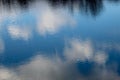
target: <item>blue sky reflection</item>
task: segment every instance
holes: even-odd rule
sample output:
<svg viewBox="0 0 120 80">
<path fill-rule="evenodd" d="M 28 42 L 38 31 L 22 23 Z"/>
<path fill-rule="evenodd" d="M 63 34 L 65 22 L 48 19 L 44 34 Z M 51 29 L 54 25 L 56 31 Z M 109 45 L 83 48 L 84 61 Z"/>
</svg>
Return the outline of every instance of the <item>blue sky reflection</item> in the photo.
<svg viewBox="0 0 120 80">
<path fill-rule="evenodd" d="M 75 1 L 68 3 L 67 1 L 63 2 L 58 2 L 61 4 L 57 6 L 58 3 L 52 2 L 46 1 L 38 1 L 34 2 L 24 9 L 14 4 L 13 6 L 9 5 L 12 8 L 8 9 L 7 6 L 1 5 L 0 10 L 1 10 L 0 17 L 0 80 L 119 80 L 120 78 L 120 61 L 119 63 L 120 57 L 120 32 L 119 34 L 120 25 L 119 20 L 120 22 L 120 4 L 113 5 L 113 1 L 103 1 L 101 0 L 93 2 L 89 2 L 85 0 L 83 1 Z M 79 9 L 75 8 L 79 6 Z"/>
</svg>

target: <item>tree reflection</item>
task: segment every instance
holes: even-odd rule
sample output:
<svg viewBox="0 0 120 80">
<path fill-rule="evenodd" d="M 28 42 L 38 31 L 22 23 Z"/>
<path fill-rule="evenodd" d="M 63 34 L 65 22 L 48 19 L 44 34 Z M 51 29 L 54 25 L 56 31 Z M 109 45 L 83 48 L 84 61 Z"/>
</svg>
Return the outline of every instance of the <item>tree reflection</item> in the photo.
<svg viewBox="0 0 120 80">
<path fill-rule="evenodd" d="M 108 0 L 111 2 L 119 2 L 120 0 Z"/>
<path fill-rule="evenodd" d="M 76 8 L 83 12 L 87 14 L 90 14 L 95 16 L 102 10 L 103 6 L 103 1 L 101 0 L 48 0 L 50 4 L 51 2 L 52 6 L 67 6 L 72 12 L 74 8 Z"/>
<path fill-rule="evenodd" d="M 6 8 L 11 8 L 11 6 L 18 4 L 20 4 L 18 5 L 22 8 L 27 8 L 30 2 L 35 0 L 0 0 L 0 5 L 4 5 L 8 7 Z"/>
<path fill-rule="evenodd" d="M 104 8 L 103 4 L 104 0 L 46 0 L 49 4 L 55 8 L 58 7 L 66 7 L 73 12 L 74 12 L 74 8 L 75 10 L 76 8 L 83 13 L 89 15 L 89 14 L 93 16 L 97 16 L 102 10 Z M 9 7 L 14 4 L 16 3 L 21 4 L 19 5 L 23 8 L 29 7 L 28 6 L 31 1 L 38 1 L 36 0 L 0 0 L 1 3 L 4 4 L 5 4 Z M 120 0 L 108 0 L 108 2 L 112 2 L 116 3 L 120 1 Z"/>
</svg>

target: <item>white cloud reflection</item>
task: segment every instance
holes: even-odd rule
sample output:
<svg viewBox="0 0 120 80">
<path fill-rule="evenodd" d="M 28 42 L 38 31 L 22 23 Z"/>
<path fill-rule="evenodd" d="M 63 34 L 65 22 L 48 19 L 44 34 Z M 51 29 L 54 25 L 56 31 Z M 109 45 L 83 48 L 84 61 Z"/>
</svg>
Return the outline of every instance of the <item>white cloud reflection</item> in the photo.
<svg viewBox="0 0 120 80">
<path fill-rule="evenodd" d="M 71 14 L 66 11 L 67 10 L 61 9 L 54 9 L 47 3 L 45 3 L 44 1 L 39 4 L 35 3 L 33 4 L 35 5 L 29 6 L 30 8 L 28 13 L 25 12 L 25 13 L 29 15 L 29 14 L 35 16 L 33 17 L 37 18 L 36 22 L 33 22 L 33 24 L 37 24 L 38 25 L 34 25 L 34 27 L 36 31 L 37 32 L 41 35 L 43 36 L 47 34 L 54 34 L 58 32 L 60 30 L 66 26 L 75 26 L 76 24 L 75 20 L 74 19 L 71 15 Z M 20 25 L 16 24 L 17 25 L 13 24 L 17 22 L 17 21 L 20 17 L 24 19 L 25 20 L 20 20 L 20 23 L 23 24 L 24 24 L 24 23 L 29 25 L 29 23 L 27 23 L 23 22 L 29 20 L 25 18 L 23 18 L 24 13 L 20 8 L 21 7 L 14 5 L 10 7 L 14 7 L 15 8 L 11 8 L 8 10 L 3 4 L 0 9 L 1 10 L 0 17 L 0 26 L 4 27 L 1 25 L 7 25 L 6 28 L 8 31 L 8 32 L 12 38 L 27 40 L 31 37 L 30 35 L 34 33 L 32 32 L 31 34 L 30 31 L 25 28 L 22 27 L 24 26 L 18 27 Z M 31 17 L 30 15 L 29 19 Z M 8 23 L 6 22 L 7 20 L 8 22 Z M 8 25 L 13 25 L 11 26 Z"/>
<path fill-rule="evenodd" d="M 4 67 L 0 68 L 0 80 L 119 80 L 120 78 L 118 74 L 113 70 L 109 70 L 105 67 L 102 68 L 96 65 L 94 69 L 89 76 L 84 76 L 80 74 L 77 72 L 77 68 L 75 67 L 74 63 L 63 61 L 58 57 L 55 57 L 55 56 L 51 58 L 46 57 L 41 55 L 37 56 L 31 59 L 31 61 L 25 64 L 20 66 L 16 69 L 17 71 L 14 70 L 14 71 L 10 69 L 2 68 Z"/>
<path fill-rule="evenodd" d="M 94 47 L 92 47 L 92 43 L 89 40 L 83 41 L 79 39 L 71 39 L 66 45 L 64 53 L 65 57 L 65 60 L 61 59 L 60 57 L 56 56 L 49 57 L 41 55 L 38 55 L 34 57 L 30 60 L 24 64 L 17 67 L 14 71 L 12 70 L 1 67 L 0 70 L 0 80 L 89 80 L 87 79 L 94 80 L 107 80 L 112 79 L 110 80 L 120 79 L 118 75 L 113 71 L 110 70 L 111 73 L 109 75 L 109 70 L 107 70 L 105 65 L 107 58 L 107 57 L 106 53 L 102 51 L 94 50 Z M 83 76 L 82 73 L 80 73 L 79 74 L 78 69 L 75 65 L 77 61 L 80 61 L 85 62 L 86 60 L 91 62 L 92 61 L 96 63 L 94 69 L 89 76 Z M 15 71 L 16 70 L 18 71 Z M 109 76 L 111 77 L 108 77 Z"/>
<path fill-rule="evenodd" d="M 8 32 L 11 37 L 11 38 L 15 39 L 19 39 L 28 40 L 30 38 L 31 32 L 30 34 L 30 29 L 27 27 L 20 26 L 19 28 L 19 25 L 16 24 L 15 26 L 13 23 L 17 22 L 17 17 L 19 19 L 21 16 L 22 15 L 24 14 L 21 12 L 23 11 L 21 11 L 19 6 L 15 4 L 11 6 L 12 7 L 8 9 L 8 8 L 3 5 L 0 6 L 0 11 L 1 9 L 0 16 L 0 27 L 2 32 L 2 29 L 6 29 L 2 27 L 6 27 L 6 28 Z M 23 23 L 24 25 L 24 20 L 22 21 L 21 19 L 21 25 Z M 3 26 L 3 25 L 7 25 L 8 26 Z M 23 17 L 25 16 L 22 16 L 22 18 Z M 10 26 L 11 25 L 13 26 Z"/>
<path fill-rule="evenodd" d="M 65 48 L 65 57 L 70 61 L 84 61 L 82 62 L 87 61 L 93 61 L 99 64 L 105 64 L 107 60 L 107 54 L 103 51 L 99 51 L 94 49 L 92 43 L 88 40 L 83 41 L 78 39 L 73 39 L 69 41 L 68 42 Z"/>
<path fill-rule="evenodd" d="M 22 80 L 20 79 L 19 79 L 15 72 L 9 69 L 2 67 L 0 67 L 0 80 Z"/>
<path fill-rule="evenodd" d="M 62 26 L 66 26 L 69 25 L 69 28 L 71 26 L 75 26 L 75 24 L 76 24 L 74 19 L 73 18 L 69 13 L 62 9 L 56 9 L 50 8 L 52 7 L 47 4 L 43 5 L 42 4 L 42 9 L 40 9 L 40 14 L 38 14 L 38 28 L 37 29 L 41 36 L 42 35 L 51 34 L 55 34 L 57 32 L 61 29 L 64 27 Z M 37 9 L 37 12 L 39 12 L 39 9 Z M 39 7 L 41 7 L 40 5 Z"/>
<path fill-rule="evenodd" d="M 105 64 L 107 60 L 108 56 L 105 52 L 101 51 L 99 51 L 95 53 L 94 60 L 97 64 Z"/>
<path fill-rule="evenodd" d="M 8 32 L 11 37 L 11 38 L 15 39 L 19 39 L 28 40 L 31 36 L 31 32 L 29 28 L 25 27 L 13 26 L 9 26 L 8 28 Z"/>
<path fill-rule="evenodd" d="M 89 60 L 93 57 L 93 52 L 94 54 L 92 46 L 90 42 L 91 41 L 81 41 L 77 39 L 72 39 L 74 40 L 69 41 L 68 45 L 65 47 L 65 55 L 68 60 L 74 60 L 72 61 L 76 60 L 74 61 L 80 60 L 84 61 Z"/>
<path fill-rule="evenodd" d="M 111 70 L 110 71 L 105 68 L 99 68 L 99 65 L 105 65 L 105 64 L 107 60 L 107 54 L 103 51 L 95 50 L 92 44 L 89 40 L 85 40 L 85 41 L 77 39 L 71 39 L 67 44 L 65 47 L 64 54 L 66 60 L 64 62 L 61 58 L 54 56 L 51 58 L 50 58 L 40 55 L 33 58 L 27 63 L 18 67 L 17 66 L 17 71 L 13 71 L 13 70 L 2 67 L 0 67 L 0 80 L 118 80 L 120 79 L 119 75 L 115 72 Z M 38 24 L 37 29 L 41 36 L 42 35 L 46 35 L 47 33 L 52 34 L 56 33 L 60 29 L 65 25 L 68 24 L 72 26 L 74 26 L 75 22 L 74 21 L 70 16 L 65 14 L 66 13 L 60 13 L 63 11 L 57 10 L 53 10 L 52 8 L 46 7 L 41 13 L 38 18 Z M 28 40 L 31 36 L 32 33 L 30 31 L 27 27 L 20 27 L 16 25 L 12 25 L 14 26 L 8 26 L 8 32 L 12 39 L 19 39 Z M 83 76 L 77 72 L 77 69 L 74 64 L 78 61 L 83 61 L 81 62 L 90 61 L 90 62 L 92 61 L 96 63 L 97 67 L 88 77 L 84 76 Z M 0 52 L 3 52 L 4 50 L 4 44 L 2 40 L 0 40 Z M 3 13 L 1 17 L 1 13 L 0 15 L 0 22 L 4 19 L 3 17 L 10 14 L 7 14 L 5 11 L 5 15 Z M 16 13 L 13 12 L 12 17 L 13 18 L 17 17 L 16 16 Z"/>
<path fill-rule="evenodd" d="M 75 68 L 73 68 L 71 64 L 61 61 L 61 59 L 57 57 L 49 58 L 48 58 L 44 56 L 41 55 L 37 56 L 31 59 L 31 61 L 29 63 L 22 65 L 15 69 L 18 71 L 7 69 L 2 67 L 1 69 L 0 67 L 0 80 L 67 80 L 65 79 L 69 80 L 73 80 L 73 79 L 75 80 L 76 77 Z"/>
<path fill-rule="evenodd" d="M 42 56 L 38 56 L 36 57 L 29 63 L 25 65 L 19 67 L 21 68 L 19 68 L 20 72 L 19 73 L 21 74 L 22 80 L 67 80 L 65 79 L 69 80 L 73 80 L 72 76 L 73 77 L 75 72 L 72 70 L 70 70 L 70 68 L 73 69 L 72 68 L 69 64 L 62 61 L 58 58 L 57 57 L 49 58 Z"/>
</svg>

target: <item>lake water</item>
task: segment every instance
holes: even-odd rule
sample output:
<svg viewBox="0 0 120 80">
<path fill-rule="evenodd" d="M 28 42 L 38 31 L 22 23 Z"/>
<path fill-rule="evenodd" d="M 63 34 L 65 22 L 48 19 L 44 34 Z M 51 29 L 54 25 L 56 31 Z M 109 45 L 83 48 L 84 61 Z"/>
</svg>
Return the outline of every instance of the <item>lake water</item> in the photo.
<svg viewBox="0 0 120 80">
<path fill-rule="evenodd" d="M 19 0 L 1 0 L 0 3 L 0 80 L 120 80 L 120 0 L 23 0 L 25 1 Z"/>
</svg>

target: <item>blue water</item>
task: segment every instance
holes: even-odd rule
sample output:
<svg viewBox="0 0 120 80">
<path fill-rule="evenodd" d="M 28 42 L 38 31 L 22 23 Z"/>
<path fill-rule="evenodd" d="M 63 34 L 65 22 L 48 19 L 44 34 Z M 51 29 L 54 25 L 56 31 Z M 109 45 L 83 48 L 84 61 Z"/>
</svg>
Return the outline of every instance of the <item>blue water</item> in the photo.
<svg viewBox="0 0 120 80">
<path fill-rule="evenodd" d="M 119 80 L 120 78 L 120 68 L 119 70 L 120 64 L 120 4 L 119 0 L 84 0 L 80 0 L 82 1 L 77 0 L 73 1 L 61 0 L 47 0 L 45 1 L 34 1 L 32 2 L 26 1 L 26 3 L 22 2 L 18 3 L 8 3 L 6 1 L 4 5 L 1 1 L 0 10 L 1 11 L 0 16 L 0 71 L 0 80 Z"/>
</svg>

